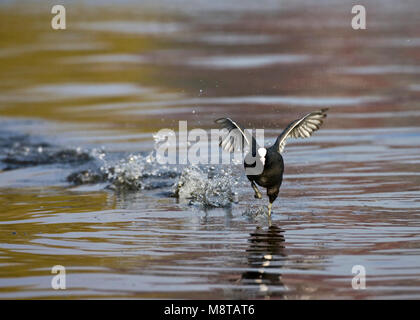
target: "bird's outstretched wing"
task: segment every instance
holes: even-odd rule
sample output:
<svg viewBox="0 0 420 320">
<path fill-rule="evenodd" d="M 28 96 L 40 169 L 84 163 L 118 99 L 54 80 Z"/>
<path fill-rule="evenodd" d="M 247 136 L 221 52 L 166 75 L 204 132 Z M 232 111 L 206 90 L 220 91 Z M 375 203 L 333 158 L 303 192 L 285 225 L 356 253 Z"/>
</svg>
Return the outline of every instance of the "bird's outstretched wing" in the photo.
<svg viewBox="0 0 420 320">
<path fill-rule="evenodd" d="M 229 118 L 221 118 L 214 121 L 228 131 L 227 134 L 221 139 L 220 146 L 226 151 L 230 152 L 235 151 L 239 151 L 244 150 L 245 146 L 247 146 L 255 150 L 257 146 L 255 138 L 247 131 L 245 131 L 235 122 Z"/>
<path fill-rule="evenodd" d="M 274 145 L 275 149 L 280 153 L 282 152 L 285 146 L 287 138 L 305 138 L 310 137 L 313 133 L 319 129 L 322 124 L 324 119 L 328 115 L 325 113 L 329 110 L 326 108 L 308 114 L 301 118 L 294 121 L 289 124 L 286 128 L 278 137 Z"/>
</svg>

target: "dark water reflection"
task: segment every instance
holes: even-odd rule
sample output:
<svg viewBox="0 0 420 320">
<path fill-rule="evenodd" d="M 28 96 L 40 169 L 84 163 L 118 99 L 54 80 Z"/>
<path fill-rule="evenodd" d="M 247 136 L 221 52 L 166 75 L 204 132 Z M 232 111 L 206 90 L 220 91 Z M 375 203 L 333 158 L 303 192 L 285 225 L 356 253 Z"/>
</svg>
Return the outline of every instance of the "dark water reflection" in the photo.
<svg viewBox="0 0 420 320">
<path fill-rule="evenodd" d="M 250 244 L 246 252 L 249 267 L 253 269 L 253 271 L 248 271 L 242 274 L 241 279 L 241 284 L 256 286 L 258 290 L 250 290 L 249 294 L 253 295 L 253 292 L 257 291 L 266 296 L 282 296 L 275 292 L 272 287 L 276 288 L 275 291 L 282 289 L 284 290 L 284 285 L 281 280 L 282 275 L 281 270 L 287 259 L 287 255 L 285 249 L 285 243 L 284 230 L 275 225 L 270 225 L 267 230 L 264 230 L 259 227 L 256 228 L 255 232 L 251 233 L 248 240 Z"/>
<path fill-rule="evenodd" d="M 0 298 L 112 298 L 259 298 L 304 299 L 338 298 L 361 299 L 420 298 L 420 224 L 419 220 L 420 148 L 420 29 L 418 1 L 364 1 L 368 12 L 367 30 L 357 31 L 350 28 L 352 1 L 216 1 L 123 1 L 89 1 L 67 4 L 67 31 L 52 31 L 50 2 L 5 1 L 0 7 Z M 156 144 L 153 135 L 162 128 L 177 129 L 179 120 L 188 120 L 188 128 L 212 129 L 214 119 L 228 115 L 247 127 L 265 128 L 266 139 L 271 141 L 294 117 L 322 107 L 331 108 L 325 126 L 308 141 L 290 141 L 284 156 L 286 166 L 284 183 L 274 207 L 271 226 L 264 215 L 266 200 L 256 201 L 240 166 L 191 168 L 158 166 L 150 153 Z M 57 292 L 51 288 L 51 267 L 62 264 L 67 270 L 67 290 Z M 354 290 L 351 285 L 353 265 L 364 265 L 367 275 L 367 290 Z"/>
</svg>

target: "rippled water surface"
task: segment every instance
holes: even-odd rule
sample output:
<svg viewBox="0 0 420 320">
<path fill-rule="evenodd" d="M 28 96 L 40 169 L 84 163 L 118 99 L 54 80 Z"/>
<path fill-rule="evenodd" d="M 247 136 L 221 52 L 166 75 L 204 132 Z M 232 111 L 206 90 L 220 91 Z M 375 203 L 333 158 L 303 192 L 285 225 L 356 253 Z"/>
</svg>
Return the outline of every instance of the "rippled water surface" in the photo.
<svg viewBox="0 0 420 320">
<path fill-rule="evenodd" d="M 317 299 L 325 298 L 376 299 L 420 298 L 420 26 L 418 1 L 366 1 L 368 30 L 351 29 L 351 1 L 158 1 L 133 2 L 90 1 L 67 3 L 67 30 L 55 31 L 50 28 L 50 2 L 5 1 L 0 6 L 0 298 L 242 298 Z M 285 154 L 285 176 L 278 200 L 274 203 L 271 227 L 266 216 L 267 199 L 256 200 L 240 165 L 200 166 L 158 165 L 154 149 L 160 128 L 178 129 L 178 120 L 187 120 L 189 128 L 215 129 L 214 119 L 228 116 L 249 128 L 264 128 L 267 142 L 271 142 L 292 119 L 322 107 L 331 108 L 324 126 L 309 140 L 288 142 Z M 52 266 L 65 265 L 67 290 L 52 290 Z M 366 267 L 366 290 L 352 289 L 352 269 L 356 264 Z"/>
</svg>

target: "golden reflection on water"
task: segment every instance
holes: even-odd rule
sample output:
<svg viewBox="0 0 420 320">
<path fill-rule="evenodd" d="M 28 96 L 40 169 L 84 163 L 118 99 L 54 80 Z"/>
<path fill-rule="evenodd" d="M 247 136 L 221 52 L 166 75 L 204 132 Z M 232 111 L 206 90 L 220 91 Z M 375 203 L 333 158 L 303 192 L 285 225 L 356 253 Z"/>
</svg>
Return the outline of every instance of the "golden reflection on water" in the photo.
<svg viewBox="0 0 420 320">
<path fill-rule="evenodd" d="M 1 70 L 0 79 L 2 115 L 70 121 L 110 122 L 114 124 L 125 121 L 107 112 L 71 112 L 73 107 L 112 103 L 120 104 L 144 102 L 153 95 L 165 93 L 160 82 L 159 88 L 155 88 L 157 68 L 135 63 L 136 56 L 141 61 L 141 55 L 152 50 L 165 49 L 165 44 L 156 37 L 149 37 L 136 34 L 104 33 L 80 29 L 76 26 L 83 22 L 98 20 L 102 21 L 134 18 L 129 12 L 119 13 L 111 9 L 88 7 L 77 8 L 70 7 L 68 11 L 68 29 L 64 31 L 53 31 L 50 26 L 51 15 L 47 13 L 48 6 L 42 4 L 34 7 L 34 13 L 28 7 L 16 5 L 0 8 L 1 40 L 0 65 Z M 118 56 L 131 55 L 135 60 L 128 63 L 119 63 Z M 96 62 L 95 56 L 109 57 L 112 62 L 106 63 Z M 83 63 L 84 59 L 91 56 L 95 58 L 92 63 Z M 147 130 L 149 123 L 142 126 L 142 131 Z M 77 64 L 78 59 L 83 62 Z"/>
</svg>

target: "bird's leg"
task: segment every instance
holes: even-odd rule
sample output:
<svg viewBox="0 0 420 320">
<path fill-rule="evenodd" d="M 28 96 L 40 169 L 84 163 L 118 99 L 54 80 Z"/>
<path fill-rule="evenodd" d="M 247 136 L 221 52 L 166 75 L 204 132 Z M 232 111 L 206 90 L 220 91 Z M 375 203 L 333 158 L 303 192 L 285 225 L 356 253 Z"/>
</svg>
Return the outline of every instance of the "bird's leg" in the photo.
<svg viewBox="0 0 420 320">
<path fill-rule="evenodd" d="M 255 193 L 254 197 L 258 199 L 261 199 L 262 197 L 262 195 L 258 189 L 254 181 L 251 181 L 251 185 L 253 189 L 255 192 Z"/>
<path fill-rule="evenodd" d="M 271 216 L 271 211 L 273 202 L 274 202 L 278 195 L 279 191 L 279 187 L 274 187 L 272 188 L 268 188 L 267 190 L 267 194 L 269 198 L 268 210 L 268 214 L 270 218 Z"/>
</svg>

